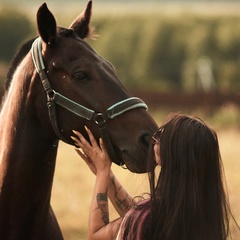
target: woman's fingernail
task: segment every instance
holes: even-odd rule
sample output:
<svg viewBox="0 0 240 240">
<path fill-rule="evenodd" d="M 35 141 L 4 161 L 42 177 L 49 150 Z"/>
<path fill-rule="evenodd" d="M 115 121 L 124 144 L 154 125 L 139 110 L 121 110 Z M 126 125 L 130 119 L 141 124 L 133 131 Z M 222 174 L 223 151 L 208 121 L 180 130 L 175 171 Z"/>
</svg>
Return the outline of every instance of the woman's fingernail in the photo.
<svg viewBox="0 0 240 240">
<path fill-rule="evenodd" d="M 99 142 L 102 146 L 103 144 L 103 139 L 101 138 L 99 138 Z"/>
<path fill-rule="evenodd" d="M 88 127 L 86 126 L 83 127 L 87 130 L 85 131 L 88 131 Z"/>
<path fill-rule="evenodd" d="M 75 142 L 76 138 L 77 137 L 72 136 L 70 136 L 72 140 L 74 140 Z"/>
<path fill-rule="evenodd" d="M 77 134 L 77 131 L 76 130 L 72 130 L 73 133 L 76 134 Z"/>
</svg>

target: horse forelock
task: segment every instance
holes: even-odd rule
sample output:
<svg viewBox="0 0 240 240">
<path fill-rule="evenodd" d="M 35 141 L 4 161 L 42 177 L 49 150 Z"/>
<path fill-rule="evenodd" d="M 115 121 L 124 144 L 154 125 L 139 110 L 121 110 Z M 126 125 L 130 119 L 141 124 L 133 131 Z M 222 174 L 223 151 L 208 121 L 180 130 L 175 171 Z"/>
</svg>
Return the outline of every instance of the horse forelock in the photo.
<svg viewBox="0 0 240 240">
<path fill-rule="evenodd" d="M 65 38 L 70 37 L 76 37 L 74 36 L 79 35 L 71 28 L 57 27 L 57 30 L 58 36 Z M 95 34 L 95 28 L 93 27 L 91 27 L 91 31 L 88 33 L 87 38 L 94 39 L 94 40 L 99 36 Z"/>
<path fill-rule="evenodd" d="M 67 37 L 74 36 L 74 33 L 73 29 L 64 28 L 62 27 L 58 27 L 58 28 L 57 32 L 59 36 L 63 37 Z"/>
</svg>

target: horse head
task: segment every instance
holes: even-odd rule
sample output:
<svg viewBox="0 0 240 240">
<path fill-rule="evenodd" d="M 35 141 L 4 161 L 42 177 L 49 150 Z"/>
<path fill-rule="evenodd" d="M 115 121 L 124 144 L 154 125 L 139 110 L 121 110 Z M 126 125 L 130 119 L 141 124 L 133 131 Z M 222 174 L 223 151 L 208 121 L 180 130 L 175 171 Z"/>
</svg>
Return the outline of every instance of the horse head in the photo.
<svg viewBox="0 0 240 240">
<path fill-rule="evenodd" d="M 121 83 L 117 76 L 114 68 L 112 64 L 98 54 L 94 50 L 84 39 L 88 37 L 93 37 L 93 30 L 91 23 L 92 2 L 89 1 L 86 8 L 72 23 L 68 28 L 58 27 L 55 19 L 45 3 L 39 8 L 37 15 L 37 25 L 39 37 L 35 42 L 32 50 L 34 62 L 39 74 L 35 74 L 36 78 L 40 76 L 43 83 L 44 89 L 40 84 L 36 92 L 36 98 L 37 114 L 46 131 L 56 138 L 57 134 L 59 138 L 71 144 L 75 144 L 71 141 L 72 130 L 77 130 L 81 132 L 86 136 L 84 128 L 85 125 L 91 129 L 97 140 L 103 133 L 107 145 L 107 149 L 112 149 L 115 154 L 114 162 L 118 164 L 124 163 L 130 171 L 141 173 L 146 171 L 146 163 L 148 148 L 153 132 L 157 129 L 157 125 L 146 110 L 146 105 L 139 99 L 132 96 Z M 51 105 L 50 115 L 54 115 L 51 123 L 46 105 Z M 85 109 L 89 117 L 85 117 L 84 113 Z M 110 111 L 114 112 L 109 115 Z"/>
</svg>

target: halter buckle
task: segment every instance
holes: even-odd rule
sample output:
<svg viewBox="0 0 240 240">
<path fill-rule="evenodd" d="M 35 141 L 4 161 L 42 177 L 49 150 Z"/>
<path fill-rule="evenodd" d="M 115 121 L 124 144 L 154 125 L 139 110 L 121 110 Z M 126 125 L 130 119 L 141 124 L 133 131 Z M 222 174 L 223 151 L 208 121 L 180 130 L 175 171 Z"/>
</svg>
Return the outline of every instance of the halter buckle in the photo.
<svg viewBox="0 0 240 240">
<path fill-rule="evenodd" d="M 106 120 L 104 117 L 102 113 L 96 113 L 93 119 L 97 125 L 100 125 L 105 124 Z"/>
<path fill-rule="evenodd" d="M 46 93 L 47 93 L 47 98 L 48 102 L 52 102 L 54 99 L 55 93 L 56 93 L 53 89 L 49 89 Z"/>
</svg>

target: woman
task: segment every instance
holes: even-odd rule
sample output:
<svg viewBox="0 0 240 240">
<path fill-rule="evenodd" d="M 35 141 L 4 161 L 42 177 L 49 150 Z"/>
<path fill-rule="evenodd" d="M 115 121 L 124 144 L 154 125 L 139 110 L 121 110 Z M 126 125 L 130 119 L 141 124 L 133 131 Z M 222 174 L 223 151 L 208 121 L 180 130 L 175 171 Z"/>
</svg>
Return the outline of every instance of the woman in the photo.
<svg viewBox="0 0 240 240">
<path fill-rule="evenodd" d="M 73 138 L 81 151 L 77 149 L 78 154 L 82 157 L 96 176 L 96 181 L 89 216 L 89 227 L 88 231 L 89 239 L 117 239 L 132 240 L 168 240 L 223 240 L 230 236 L 229 231 L 229 217 L 230 213 L 223 185 L 222 166 L 217 136 L 215 132 L 211 129 L 200 119 L 180 114 L 173 114 L 166 121 L 152 137 L 152 144 L 149 148 L 148 170 L 149 172 L 150 198 L 137 203 L 131 198 L 117 180 L 111 170 L 111 163 L 101 139 L 98 145 L 89 129 L 87 129 L 91 144 L 78 132 L 74 131 L 77 136 Z M 109 223 L 108 206 L 108 196 L 121 217 L 113 222 Z M 162 167 L 160 173 L 157 177 L 155 169 L 158 164 Z"/>
</svg>

